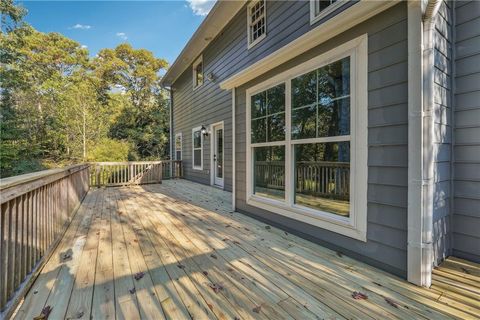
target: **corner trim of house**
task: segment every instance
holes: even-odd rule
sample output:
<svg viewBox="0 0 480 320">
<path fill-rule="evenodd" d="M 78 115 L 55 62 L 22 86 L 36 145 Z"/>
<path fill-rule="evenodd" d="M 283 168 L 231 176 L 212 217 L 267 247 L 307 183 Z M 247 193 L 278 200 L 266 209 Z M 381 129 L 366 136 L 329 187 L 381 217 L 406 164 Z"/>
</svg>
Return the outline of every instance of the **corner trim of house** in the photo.
<svg viewBox="0 0 480 320">
<path fill-rule="evenodd" d="M 340 13 L 331 19 L 321 24 L 305 34 L 281 48 L 246 68 L 220 83 L 221 88 L 227 90 L 237 87 L 245 83 L 274 68 L 308 50 L 313 48 L 341 33 L 391 7 L 401 2 L 399 0 L 392 1 L 360 1 Z"/>
<path fill-rule="evenodd" d="M 236 109 L 236 91 L 235 87 L 233 87 L 231 93 L 232 91 L 232 210 L 235 211 L 236 209 L 236 115 L 235 117 Z"/>
</svg>

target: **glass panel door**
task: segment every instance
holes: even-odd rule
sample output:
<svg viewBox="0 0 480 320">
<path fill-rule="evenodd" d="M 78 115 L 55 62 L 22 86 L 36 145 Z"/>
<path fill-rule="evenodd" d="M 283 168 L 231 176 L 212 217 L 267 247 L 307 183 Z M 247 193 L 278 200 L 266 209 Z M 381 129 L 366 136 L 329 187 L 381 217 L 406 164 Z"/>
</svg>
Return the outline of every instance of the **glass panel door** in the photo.
<svg viewBox="0 0 480 320">
<path fill-rule="evenodd" d="M 218 125 L 220 126 L 215 126 L 214 131 L 214 158 L 213 156 L 214 164 L 214 184 L 223 187 L 224 185 L 224 147 L 223 143 L 224 135 L 223 125 Z"/>
</svg>

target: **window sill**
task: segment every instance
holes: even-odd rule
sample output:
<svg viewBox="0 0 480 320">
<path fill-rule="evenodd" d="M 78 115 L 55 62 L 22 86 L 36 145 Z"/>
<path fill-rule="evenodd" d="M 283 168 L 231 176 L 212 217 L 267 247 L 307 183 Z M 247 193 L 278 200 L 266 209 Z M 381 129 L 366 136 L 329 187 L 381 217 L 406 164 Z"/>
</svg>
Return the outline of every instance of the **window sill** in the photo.
<svg viewBox="0 0 480 320">
<path fill-rule="evenodd" d="M 199 171 L 203 171 L 203 168 L 201 167 L 192 167 L 192 170 Z"/>
<path fill-rule="evenodd" d="M 316 16 L 314 14 L 314 6 L 311 6 L 310 11 L 311 11 L 310 20 L 310 25 L 312 25 L 316 23 L 339 8 L 349 0 L 340 0 L 333 4 L 332 4 L 322 11 Z"/>
<path fill-rule="evenodd" d="M 295 206 L 290 207 L 281 201 L 251 195 L 247 200 L 247 204 L 273 213 L 282 215 L 295 220 L 305 223 L 352 238 L 365 242 L 366 242 L 366 232 L 363 232 L 355 227 L 352 223 L 353 219 L 342 217 L 329 213 L 312 210 Z"/>
<path fill-rule="evenodd" d="M 263 35 L 258 38 L 253 42 L 248 44 L 247 49 L 248 50 L 252 48 L 262 41 L 262 40 L 266 38 L 266 33 L 263 34 Z"/>
</svg>

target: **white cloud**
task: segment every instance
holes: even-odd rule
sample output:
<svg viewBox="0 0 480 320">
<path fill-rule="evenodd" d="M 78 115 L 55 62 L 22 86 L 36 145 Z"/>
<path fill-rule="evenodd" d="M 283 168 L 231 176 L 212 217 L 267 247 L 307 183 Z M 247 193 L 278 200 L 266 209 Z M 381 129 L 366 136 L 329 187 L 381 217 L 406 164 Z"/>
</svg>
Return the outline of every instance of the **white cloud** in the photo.
<svg viewBox="0 0 480 320">
<path fill-rule="evenodd" d="M 82 50 L 83 49 L 87 49 L 89 47 L 86 45 L 81 45 Z"/>
<path fill-rule="evenodd" d="M 78 23 L 74 25 L 70 28 L 73 29 L 78 29 L 87 30 L 92 28 L 93 27 L 89 25 L 85 25 L 79 24 Z"/>
<path fill-rule="evenodd" d="M 126 40 L 128 39 L 127 35 L 123 32 L 117 32 L 116 35 L 118 37 L 122 39 L 122 40 Z"/>
<path fill-rule="evenodd" d="M 215 3 L 215 0 L 187 0 L 188 3 L 194 14 L 197 15 L 203 16 L 207 15 Z"/>
</svg>

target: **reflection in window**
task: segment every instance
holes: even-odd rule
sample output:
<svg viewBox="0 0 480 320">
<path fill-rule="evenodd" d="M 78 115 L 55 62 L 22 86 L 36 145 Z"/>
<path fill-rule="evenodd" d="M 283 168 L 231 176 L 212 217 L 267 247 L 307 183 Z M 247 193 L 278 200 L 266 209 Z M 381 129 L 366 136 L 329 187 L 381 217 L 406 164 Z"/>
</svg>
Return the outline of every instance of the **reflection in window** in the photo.
<svg viewBox="0 0 480 320">
<path fill-rule="evenodd" d="M 285 138 L 285 84 L 283 83 L 267 90 L 254 95 L 251 98 L 251 143 L 258 143 L 278 141 L 283 141 Z"/>
<path fill-rule="evenodd" d="M 281 200 L 284 200 L 285 194 L 285 146 L 269 146 L 267 147 L 257 147 L 253 148 L 254 158 L 253 164 L 254 172 L 254 188 L 253 193 L 260 196 Z"/>
<path fill-rule="evenodd" d="M 175 137 L 175 159 L 178 160 L 182 160 L 182 133 L 177 133 Z"/>
<path fill-rule="evenodd" d="M 326 212 L 337 214 L 343 216 L 349 216 L 350 206 L 349 202 L 350 192 L 350 142 L 331 142 L 327 143 L 298 144 L 294 146 L 295 183 L 295 204 Z"/>
<path fill-rule="evenodd" d="M 291 99 L 292 107 L 292 139 L 299 139 L 349 135 L 350 133 L 350 58 L 348 57 L 292 79 Z"/>
</svg>

